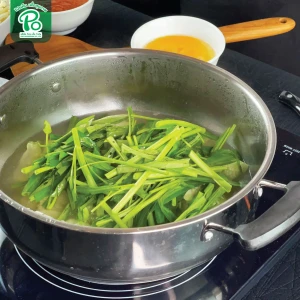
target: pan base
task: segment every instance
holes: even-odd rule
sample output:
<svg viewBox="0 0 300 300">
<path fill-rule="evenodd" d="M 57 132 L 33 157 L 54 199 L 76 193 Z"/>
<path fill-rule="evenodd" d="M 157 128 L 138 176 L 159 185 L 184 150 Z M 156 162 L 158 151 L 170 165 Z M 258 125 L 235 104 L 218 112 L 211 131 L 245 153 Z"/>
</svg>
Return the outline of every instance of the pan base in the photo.
<svg viewBox="0 0 300 300">
<path fill-rule="evenodd" d="M 154 295 L 171 290 L 181 285 L 186 283 L 205 271 L 212 264 L 216 257 L 207 263 L 196 268 L 173 277 L 149 283 L 121 285 L 95 283 L 73 277 L 57 272 L 42 265 L 33 259 L 27 256 L 15 247 L 15 249 L 21 259 L 27 267 L 39 277 L 45 281 L 63 290 L 79 295 L 92 298 L 105 299 L 128 299 L 153 296 Z"/>
</svg>

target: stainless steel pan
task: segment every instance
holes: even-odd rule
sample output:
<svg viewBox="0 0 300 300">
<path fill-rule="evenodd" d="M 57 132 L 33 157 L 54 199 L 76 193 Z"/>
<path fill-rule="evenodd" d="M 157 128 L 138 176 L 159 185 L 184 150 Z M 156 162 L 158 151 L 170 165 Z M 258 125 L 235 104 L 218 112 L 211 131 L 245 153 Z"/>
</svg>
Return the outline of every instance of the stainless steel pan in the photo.
<svg viewBox="0 0 300 300">
<path fill-rule="evenodd" d="M 9 197 L 3 175 L 0 179 L 0 220 L 2 228 L 19 249 L 43 264 L 64 273 L 94 281 L 122 283 L 153 281 L 183 272 L 207 261 L 225 249 L 236 237 L 245 248 L 252 250 L 262 247 L 276 239 L 300 220 L 300 183 L 284 185 L 262 180 L 272 161 L 276 145 L 276 132 L 271 114 L 259 96 L 246 84 L 231 74 L 215 66 L 186 57 L 144 50 L 115 50 L 103 52 L 99 51 L 86 53 L 39 65 L 31 71 L 16 77 L 0 88 L 0 169 L 20 144 L 41 130 L 45 118 L 53 124 L 66 120 L 73 115 L 80 116 L 94 113 L 109 114 L 118 110 L 123 110 L 130 104 L 134 110 L 156 114 L 172 115 L 203 125 L 218 133 L 236 122 L 238 130 L 230 143 L 241 152 L 246 162 L 251 166 L 252 178 L 248 185 L 234 195 L 226 202 L 203 214 L 181 222 L 146 228 L 124 229 L 106 229 L 78 226 L 55 220 L 24 207 Z M 0 64 L 6 68 L 20 60 L 34 63 L 38 58 L 31 45 L 15 44 L 0 48 Z M 286 195 L 258 219 L 253 220 L 262 186 L 284 190 Z"/>
</svg>

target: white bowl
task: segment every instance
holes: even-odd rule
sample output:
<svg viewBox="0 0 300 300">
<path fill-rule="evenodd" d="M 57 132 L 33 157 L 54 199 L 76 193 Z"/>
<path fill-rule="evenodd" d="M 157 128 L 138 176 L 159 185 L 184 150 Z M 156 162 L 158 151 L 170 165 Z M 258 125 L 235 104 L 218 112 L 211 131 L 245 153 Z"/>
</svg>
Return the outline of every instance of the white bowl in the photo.
<svg viewBox="0 0 300 300">
<path fill-rule="evenodd" d="M 6 83 L 7 81 L 8 83 L 8 80 L 0 77 L 0 87 Z M 0 231 L 0 241 L 1 239 L 1 229 Z"/>
<path fill-rule="evenodd" d="M 86 3 L 80 6 L 70 10 L 59 12 L 52 12 L 52 34 L 61 35 L 66 35 L 72 32 L 77 29 L 78 25 L 79 26 L 85 22 L 89 16 L 92 10 L 94 2 L 94 0 L 88 0 Z"/>
<path fill-rule="evenodd" d="M 143 48 L 150 42 L 157 38 L 165 36 L 176 35 L 181 35 L 194 37 L 202 40 L 209 44 L 213 48 L 215 52 L 215 56 L 208 62 L 212 64 L 216 65 L 225 48 L 226 44 L 224 36 L 220 30 L 214 25 L 204 20 L 198 18 L 185 16 L 170 16 L 156 19 L 146 23 L 136 30 L 132 37 L 131 42 L 131 48 Z"/>
<path fill-rule="evenodd" d="M 4 42 L 5 40 L 7 35 L 10 33 L 10 18 L 9 16 L 6 20 L 1 23 L 0 24 L 0 47 Z"/>
</svg>

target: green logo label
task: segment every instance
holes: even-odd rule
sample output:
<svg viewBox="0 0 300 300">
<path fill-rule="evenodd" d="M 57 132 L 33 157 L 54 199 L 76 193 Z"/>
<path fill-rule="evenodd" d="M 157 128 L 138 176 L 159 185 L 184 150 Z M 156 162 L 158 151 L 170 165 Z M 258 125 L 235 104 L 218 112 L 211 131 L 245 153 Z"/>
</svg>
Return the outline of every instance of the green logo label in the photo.
<svg viewBox="0 0 300 300">
<path fill-rule="evenodd" d="M 11 35 L 13 40 L 18 42 L 21 41 L 31 41 L 35 43 L 38 42 L 44 42 L 49 40 L 51 35 L 51 0 L 38 0 L 34 1 L 22 0 L 11 0 L 11 5 L 10 9 L 11 15 Z"/>
<path fill-rule="evenodd" d="M 20 32 L 19 36 L 21 37 L 19 38 L 42 38 L 42 32 L 39 32 L 42 30 L 43 26 L 42 22 L 40 20 L 40 14 L 37 10 L 29 9 L 24 11 L 20 14 L 18 18 L 18 22 L 22 24 L 23 28 L 23 32 Z"/>
</svg>

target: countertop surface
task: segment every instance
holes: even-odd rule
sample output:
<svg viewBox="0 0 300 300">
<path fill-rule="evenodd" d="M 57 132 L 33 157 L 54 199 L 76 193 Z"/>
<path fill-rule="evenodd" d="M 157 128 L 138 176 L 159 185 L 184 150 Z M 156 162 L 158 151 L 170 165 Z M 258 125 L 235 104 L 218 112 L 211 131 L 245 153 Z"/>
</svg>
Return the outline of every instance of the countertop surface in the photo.
<svg viewBox="0 0 300 300">
<path fill-rule="evenodd" d="M 270 66 L 238 53 L 227 49 L 219 61 L 219 66 L 229 71 L 244 81 L 254 89 L 262 98 L 270 110 L 277 126 L 299 135 L 300 135 L 300 119 L 298 115 L 278 102 L 278 96 L 282 90 L 286 90 L 290 91 L 296 95 L 300 96 L 300 78 L 288 73 Z M 88 20 L 73 33 L 70 35 L 72 36 L 99 47 L 112 48 L 124 47 L 130 45 L 130 39 L 134 31 L 141 25 L 152 18 L 147 16 L 109 0 L 96 0 L 92 13 Z M 300 243 L 290 250 L 283 259 L 272 268 L 259 282 L 244 299 L 249 300 L 258 299 L 262 300 L 277 299 L 277 300 L 300 299 L 298 291 L 300 288 L 300 266 L 299 262 L 300 250 Z M 5 72 L 5 77 L 9 77 L 9 73 Z"/>
</svg>

